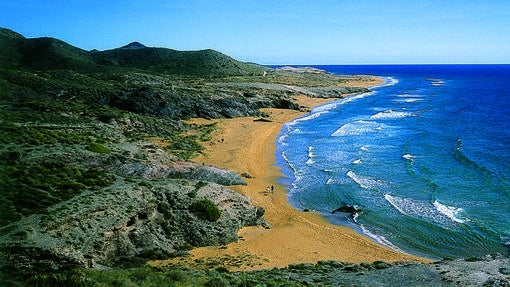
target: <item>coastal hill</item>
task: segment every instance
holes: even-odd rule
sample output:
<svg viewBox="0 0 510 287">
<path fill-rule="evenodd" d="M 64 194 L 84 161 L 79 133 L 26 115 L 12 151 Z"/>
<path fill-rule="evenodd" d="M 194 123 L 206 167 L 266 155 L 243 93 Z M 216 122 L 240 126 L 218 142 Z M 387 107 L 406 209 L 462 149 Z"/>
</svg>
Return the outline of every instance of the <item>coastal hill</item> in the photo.
<svg viewBox="0 0 510 287">
<path fill-rule="evenodd" d="M 2 54 L 0 57 L 0 67 L 9 68 L 24 68 L 47 69 L 61 69 L 84 70 L 93 70 L 96 66 L 90 52 L 75 47 L 57 39 L 47 37 L 28 39 L 13 31 L 6 29 L 0 28 L 0 47 Z"/>
<path fill-rule="evenodd" d="M 116 49 L 92 53 L 96 63 L 106 66 L 112 66 L 136 68 L 157 71 L 164 71 L 171 74 L 183 74 L 205 76 L 210 76 L 212 75 L 219 76 L 250 75 L 261 74 L 267 69 L 257 65 L 240 62 L 233 59 L 219 52 L 210 49 L 197 51 L 180 51 L 164 48 L 151 48 L 138 46 L 133 49 L 133 44 Z"/>
<path fill-rule="evenodd" d="M 229 186 L 246 184 L 245 178 L 234 172 L 192 161 L 195 156 L 204 152 L 204 145 L 211 144 L 211 133 L 216 129 L 216 124 L 188 124 L 183 120 L 196 117 L 209 118 L 226 118 L 251 116 L 258 120 L 272 120 L 260 108 L 303 109 L 293 97 L 301 95 L 325 98 L 338 98 L 350 93 L 367 92 L 367 88 L 350 85 L 351 81 L 371 81 L 367 76 L 335 76 L 312 69 L 272 69 L 254 64 L 241 62 L 214 50 L 180 51 L 163 48 L 152 48 L 136 43 L 106 51 L 87 51 L 50 37 L 28 39 L 12 30 L 0 29 L 0 286 L 103 286 L 108 285 L 141 286 L 149 280 L 162 280 L 166 282 L 185 282 L 183 286 L 227 286 L 228 279 L 234 284 L 243 278 L 252 280 L 276 280 L 282 286 L 291 279 L 288 274 L 304 274 L 292 279 L 297 287 L 311 280 L 325 280 L 323 267 L 338 273 L 368 273 L 392 265 L 380 262 L 362 265 L 327 262 L 320 265 L 298 265 L 276 272 L 234 274 L 220 268 L 213 272 L 183 269 L 153 269 L 143 265 L 149 260 L 183 256 L 194 247 L 226 244 L 238 240 L 237 230 L 246 226 L 271 226 L 264 218 L 264 209 L 251 204 L 250 199 L 231 190 Z M 425 275 L 435 271 L 420 265 Z M 209 269 L 218 267 L 205 262 Z M 436 279 L 441 277 L 436 270 Z"/>
<path fill-rule="evenodd" d="M 232 76 L 261 74 L 268 69 L 258 65 L 240 62 L 219 52 L 210 49 L 197 51 L 180 51 L 164 48 L 147 47 L 140 43 L 132 43 L 119 48 L 103 51 L 86 51 L 68 44 L 58 39 L 47 37 L 28 39 L 17 33 L 0 27 L 0 46 L 2 53 L 0 60 L 0 66 L 16 68 L 51 69 L 70 69 L 77 71 L 94 72 L 116 67 L 164 72 L 170 74 L 210 76 Z"/>
</svg>

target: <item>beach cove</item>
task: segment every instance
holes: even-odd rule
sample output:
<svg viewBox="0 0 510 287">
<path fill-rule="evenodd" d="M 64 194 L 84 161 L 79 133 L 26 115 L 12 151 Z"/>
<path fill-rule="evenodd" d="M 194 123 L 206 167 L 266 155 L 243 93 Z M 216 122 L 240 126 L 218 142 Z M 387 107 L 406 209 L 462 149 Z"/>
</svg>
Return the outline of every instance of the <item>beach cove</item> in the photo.
<svg viewBox="0 0 510 287">
<path fill-rule="evenodd" d="M 266 221 L 272 226 L 268 229 L 261 226 L 243 228 L 239 233 L 239 240 L 226 246 L 197 248 L 190 251 L 191 256 L 178 258 L 167 261 L 152 262 L 156 265 L 161 265 L 180 263 L 188 265 L 192 262 L 221 262 L 228 270 L 244 270 L 267 269 L 277 267 L 284 267 L 294 263 L 313 263 L 323 260 L 336 260 L 355 263 L 381 261 L 393 262 L 400 261 L 410 261 L 429 262 L 429 260 L 399 252 L 376 243 L 371 239 L 346 226 L 333 225 L 319 213 L 299 211 L 289 205 L 286 189 L 278 184 L 278 180 L 282 175 L 279 167 L 275 165 L 276 141 L 283 124 L 303 116 L 307 113 L 302 111 L 267 108 L 261 110 L 269 115 L 269 121 L 259 121 L 253 117 L 214 120 L 194 119 L 190 122 L 197 124 L 206 124 L 217 123 L 217 127 L 212 136 L 212 140 L 205 145 L 206 149 L 205 153 L 193 160 L 198 163 L 216 166 L 234 171 L 240 174 L 248 174 L 247 186 L 233 186 L 232 189 L 250 198 L 253 204 L 264 208 Z M 310 108 L 330 102 L 335 99 L 321 99 L 304 96 L 297 96 L 293 98 L 302 106 Z M 374 86 L 382 83 L 382 79 L 373 77 L 371 82 L 351 83 L 351 85 L 360 84 L 367 86 Z M 274 192 L 266 194 L 266 188 L 274 186 Z"/>
</svg>

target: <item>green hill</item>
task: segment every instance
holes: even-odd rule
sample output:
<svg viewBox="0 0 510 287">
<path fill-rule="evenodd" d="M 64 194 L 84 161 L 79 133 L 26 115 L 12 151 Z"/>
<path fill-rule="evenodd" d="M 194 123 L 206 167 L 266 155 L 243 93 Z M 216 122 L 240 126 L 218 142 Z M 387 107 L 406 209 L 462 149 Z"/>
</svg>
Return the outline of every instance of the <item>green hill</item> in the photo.
<svg viewBox="0 0 510 287">
<path fill-rule="evenodd" d="M 21 35 L 7 29 L 0 29 L 0 46 L 1 52 L 0 63 L 1 67 L 33 68 L 42 70 L 51 69 L 91 70 L 95 69 L 97 65 L 89 52 L 75 47 L 57 39 L 47 37 L 27 39 Z"/>
<path fill-rule="evenodd" d="M 21 61 L 22 55 L 21 51 L 19 51 L 22 44 L 26 39 L 21 35 L 13 31 L 4 28 L 0 28 L 0 67 L 12 67 L 16 65 Z"/>
<path fill-rule="evenodd" d="M 103 51 L 86 51 L 68 44 L 60 40 L 46 37 L 27 39 L 17 33 L 7 29 L 0 28 L 0 48 L 2 52 L 0 58 L 0 67 L 9 68 L 28 68 L 38 70 L 49 70 L 62 69 L 88 72 L 102 71 L 112 68 L 120 68 L 139 69 L 178 75 L 190 75 L 210 77 L 225 76 L 261 75 L 266 68 L 258 65 L 241 62 L 219 52 L 210 49 L 195 51 L 180 51 L 164 48 L 146 47 L 139 43 L 133 43 L 120 48 Z"/>
<path fill-rule="evenodd" d="M 92 53 L 98 64 L 109 66 L 135 68 L 164 72 L 172 74 L 182 74 L 207 76 L 255 75 L 263 73 L 264 68 L 253 64 L 243 63 L 221 53 L 210 49 L 195 51 L 180 51 L 164 48 L 153 48 L 144 47 L 140 48 L 122 48 Z"/>
</svg>

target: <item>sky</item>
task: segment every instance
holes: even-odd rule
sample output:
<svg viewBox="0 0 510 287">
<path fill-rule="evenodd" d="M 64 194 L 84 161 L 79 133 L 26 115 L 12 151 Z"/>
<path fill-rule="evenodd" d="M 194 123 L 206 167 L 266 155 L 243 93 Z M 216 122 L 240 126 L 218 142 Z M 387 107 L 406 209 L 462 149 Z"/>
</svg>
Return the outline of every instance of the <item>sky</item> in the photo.
<svg viewBox="0 0 510 287">
<path fill-rule="evenodd" d="M 365 0 L 250 0 L 246 1 L 214 0 L 100 0 L 0 0 L 0 27 L 11 29 L 28 38 L 48 36 L 62 40 L 74 46 L 87 50 L 95 49 L 104 50 L 116 48 L 137 41 L 151 47 L 162 47 L 180 50 L 214 49 L 242 61 L 270 64 L 464 64 L 510 63 L 510 0 L 395 0 L 387 1 Z"/>
</svg>

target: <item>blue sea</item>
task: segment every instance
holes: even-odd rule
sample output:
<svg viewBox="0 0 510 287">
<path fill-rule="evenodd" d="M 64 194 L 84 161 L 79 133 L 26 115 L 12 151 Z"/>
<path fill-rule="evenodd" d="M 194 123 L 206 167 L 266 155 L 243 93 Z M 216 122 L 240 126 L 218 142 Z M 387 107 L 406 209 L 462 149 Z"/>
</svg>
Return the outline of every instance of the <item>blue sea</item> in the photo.
<svg viewBox="0 0 510 287">
<path fill-rule="evenodd" d="M 510 65 L 369 65 L 365 66 L 314 66 L 336 74 L 348 75 L 355 74 L 383 76 L 386 82 L 369 93 L 351 96 L 314 109 L 311 113 L 284 125 L 278 139 L 277 158 L 285 176 L 281 181 L 288 189 L 289 202 L 296 208 L 323 213 L 332 223 L 350 226 L 380 243 L 405 252 L 434 259 L 470 257 L 498 253 L 507 255 L 510 243 Z M 343 213 L 330 213 L 342 205 L 355 205 L 363 211 L 353 216 Z"/>
</svg>

